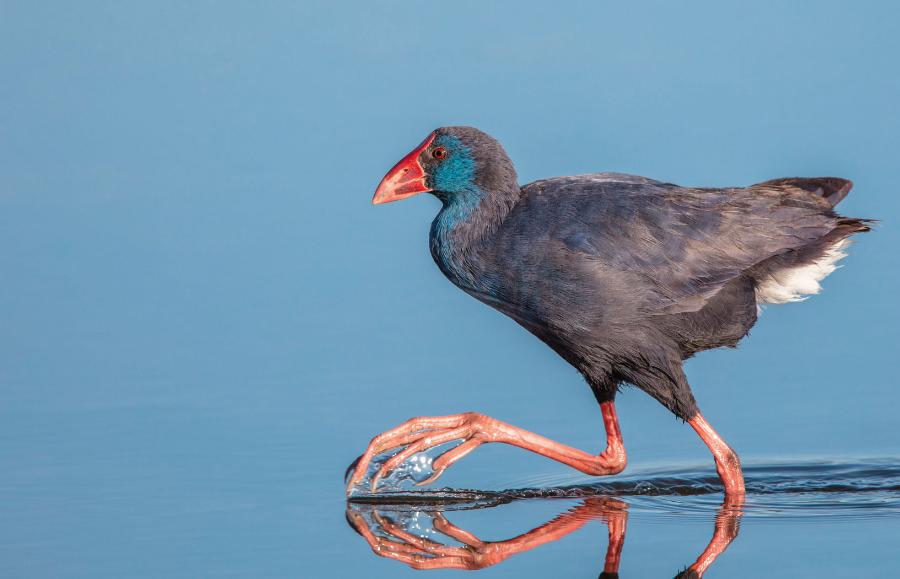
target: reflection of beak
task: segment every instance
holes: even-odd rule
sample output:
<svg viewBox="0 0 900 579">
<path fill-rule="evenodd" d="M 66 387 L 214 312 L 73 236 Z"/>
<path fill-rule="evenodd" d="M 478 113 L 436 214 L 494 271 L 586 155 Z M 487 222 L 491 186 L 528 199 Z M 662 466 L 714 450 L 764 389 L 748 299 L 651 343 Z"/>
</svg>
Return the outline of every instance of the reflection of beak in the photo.
<svg viewBox="0 0 900 579">
<path fill-rule="evenodd" d="M 379 204 L 400 200 L 423 192 L 432 191 L 425 184 L 425 172 L 418 159 L 420 155 L 431 143 L 435 137 L 433 132 L 425 141 L 399 161 L 384 177 L 376 190 L 372 203 Z"/>
</svg>

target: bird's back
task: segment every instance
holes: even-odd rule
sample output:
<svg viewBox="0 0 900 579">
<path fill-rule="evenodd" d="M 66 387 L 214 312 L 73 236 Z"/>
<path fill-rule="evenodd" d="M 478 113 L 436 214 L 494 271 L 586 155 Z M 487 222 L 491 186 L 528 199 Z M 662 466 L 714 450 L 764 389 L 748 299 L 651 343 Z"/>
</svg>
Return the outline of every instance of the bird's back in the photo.
<svg viewBox="0 0 900 579">
<path fill-rule="evenodd" d="M 820 277 L 829 273 L 849 235 L 867 229 L 865 221 L 840 217 L 831 208 L 849 192 L 850 182 L 838 179 L 787 179 L 768 182 L 746 188 L 694 189 L 623 174 L 603 173 L 543 180 L 523 186 L 521 198 L 479 254 L 486 284 L 483 297 L 543 338 L 570 344 L 609 343 L 627 329 L 640 342 L 646 332 L 662 331 L 679 343 L 683 353 L 734 343 L 753 325 L 757 302 L 786 301 L 817 290 Z M 723 323 L 721 340 L 705 319 Z M 734 311 L 740 320 L 729 320 L 721 314 Z M 706 333 L 702 340 L 696 341 L 696 332 Z"/>
</svg>

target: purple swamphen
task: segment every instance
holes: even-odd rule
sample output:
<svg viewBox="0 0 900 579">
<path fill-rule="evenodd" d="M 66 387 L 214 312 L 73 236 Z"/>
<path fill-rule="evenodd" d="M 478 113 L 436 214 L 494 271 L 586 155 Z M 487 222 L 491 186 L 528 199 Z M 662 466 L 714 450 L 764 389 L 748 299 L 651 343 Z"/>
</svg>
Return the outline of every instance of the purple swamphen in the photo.
<svg viewBox="0 0 900 579">
<path fill-rule="evenodd" d="M 374 493 L 380 479 L 416 453 L 456 440 L 463 441 L 434 460 L 431 482 L 456 461 L 484 443 L 498 442 L 519 446 L 592 475 L 611 475 L 622 471 L 627 461 L 613 401 L 621 384 L 636 385 L 693 427 L 711 451 L 727 495 L 744 494 L 744 481 L 738 457 L 700 413 L 682 367 L 683 360 L 702 350 L 736 345 L 756 323 L 759 304 L 797 301 L 820 290 L 819 281 L 834 270 L 853 234 L 869 230 L 869 220 L 839 216 L 833 209 L 849 192 L 853 183 L 841 178 L 783 178 L 743 188 L 690 188 L 630 175 L 602 173 L 542 180 L 520 187 L 511 161 L 498 141 L 472 127 L 446 127 L 435 130 L 387 174 L 378 187 L 372 203 L 381 204 L 429 191 L 444 203 L 431 228 L 430 250 L 440 270 L 462 290 L 516 320 L 581 372 L 599 401 L 606 430 L 607 448 L 596 456 L 478 413 L 415 418 L 375 438 L 351 469 L 347 493 L 364 478 L 374 456 L 392 449 L 406 447 L 386 461 L 370 483 Z"/>
</svg>

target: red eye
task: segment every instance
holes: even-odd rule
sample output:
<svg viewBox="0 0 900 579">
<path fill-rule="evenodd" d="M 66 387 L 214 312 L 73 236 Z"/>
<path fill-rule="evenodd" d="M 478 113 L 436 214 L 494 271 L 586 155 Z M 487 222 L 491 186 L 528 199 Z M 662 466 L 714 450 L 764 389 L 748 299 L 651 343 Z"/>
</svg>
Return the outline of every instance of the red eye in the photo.
<svg viewBox="0 0 900 579">
<path fill-rule="evenodd" d="M 431 154 L 433 158 L 438 159 L 443 159 L 447 157 L 447 150 L 443 147 L 438 147 L 433 149 Z"/>
</svg>

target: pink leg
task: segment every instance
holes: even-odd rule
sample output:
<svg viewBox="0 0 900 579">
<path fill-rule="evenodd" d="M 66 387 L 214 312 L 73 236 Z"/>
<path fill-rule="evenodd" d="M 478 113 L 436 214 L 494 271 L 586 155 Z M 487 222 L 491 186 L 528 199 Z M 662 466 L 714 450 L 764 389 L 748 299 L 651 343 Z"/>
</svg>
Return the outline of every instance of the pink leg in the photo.
<svg viewBox="0 0 900 579">
<path fill-rule="evenodd" d="M 716 463 L 718 473 L 723 483 L 726 495 L 744 495 L 745 491 L 744 481 L 738 456 L 703 417 L 699 412 L 688 422 L 694 429 L 709 448 L 713 455 Z"/>
<path fill-rule="evenodd" d="M 613 401 L 600 404 L 607 436 L 607 448 L 599 455 L 594 455 L 554 441 L 545 437 L 477 413 L 467 413 L 442 417 L 427 417 L 413 418 L 402 425 L 373 439 L 366 451 L 360 458 L 347 486 L 348 494 L 364 477 L 371 461 L 376 455 L 401 446 L 407 447 L 387 461 L 373 478 L 371 486 L 374 493 L 379 480 L 414 454 L 455 440 L 463 440 L 461 444 L 436 458 L 433 463 L 434 475 L 422 484 L 426 484 L 437 479 L 446 468 L 482 444 L 491 442 L 508 444 L 528 450 L 575 468 L 584 473 L 598 476 L 620 473 L 626 466 L 626 456 Z"/>
</svg>

